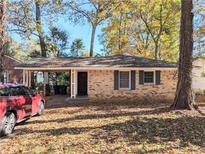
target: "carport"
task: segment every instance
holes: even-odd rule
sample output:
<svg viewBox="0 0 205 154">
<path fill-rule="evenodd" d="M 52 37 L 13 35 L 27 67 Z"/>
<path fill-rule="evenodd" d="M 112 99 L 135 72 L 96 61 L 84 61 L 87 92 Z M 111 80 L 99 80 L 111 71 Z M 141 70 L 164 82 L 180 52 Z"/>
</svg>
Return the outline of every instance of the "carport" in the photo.
<svg viewBox="0 0 205 154">
<path fill-rule="evenodd" d="M 34 78 L 35 78 L 34 75 L 35 74 L 38 72 L 42 72 L 43 74 L 43 83 L 44 87 L 43 91 L 44 95 L 48 95 L 57 94 L 66 94 L 68 95 L 73 97 L 71 98 L 75 98 L 74 94 L 76 81 L 76 71 L 74 70 L 68 70 L 50 69 L 43 69 L 25 68 L 27 69 L 23 69 L 23 84 L 29 87 L 33 87 L 33 82 L 36 82 Z M 60 87 L 56 85 L 54 87 L 55 91 L 54 93 L 50 92 L 49 93 L 49 94 L 47 90 L 50 85 L 49 80 L 49 74 L 51 73 L 67 73 L 69 76 L 68 82 L 69 84 L 65 87 Z M 73 90 L 72 88 L 73 86 Z M 66 91 L 66 93 L 64 92 Z M 65 89 L 66 87 L 66 90 Z"/>
<path fill-rule="evenodd" d="M 68 64 L 67 58 L 37 58 L 30 60 L 31 61 L 16 66 L 15 69 L 23 70 L 23 84 L 29 87 L 32 87 L 32 82 L 36 82 L 34 80 L 34 74 L 37 72 L 42 72 L 43 74 L 43 84 L 44 86 L 43 91 L 44 95 L 48 95 L 46 89 L 49 85 L 49 73 L 61 72 L 68 73 L 69 75 L 69 84 L 67 88 L 67 95 L 72 98 L 76 98 L 77 94 L 79 96 L 87 96 L 87 70 L 86 68 L 70 67 L 65 65 Z M 76 62 L 72 60 L 72 62 L 74 62 L 75 63 Z"/>
</svg>

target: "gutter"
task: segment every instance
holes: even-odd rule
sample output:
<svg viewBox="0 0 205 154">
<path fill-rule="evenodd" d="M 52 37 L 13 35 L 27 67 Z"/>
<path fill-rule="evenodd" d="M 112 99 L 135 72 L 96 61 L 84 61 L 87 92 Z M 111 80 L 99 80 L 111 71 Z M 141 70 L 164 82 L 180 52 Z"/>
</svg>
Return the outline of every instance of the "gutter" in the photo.
<svg viewBox="0 0 205 154">
<path fill-rule="evenodd" d="M 69 70 L 177 70 L 177 67 L 55 67 L 51 68 L 45 67 L 15 67 L 15 69 L 20 70 L 25 70 L 40 71 L 44 71 L 49 70 L 47 71 L 58 70 L 64 70 L 62 71 Z"/>
</svg>

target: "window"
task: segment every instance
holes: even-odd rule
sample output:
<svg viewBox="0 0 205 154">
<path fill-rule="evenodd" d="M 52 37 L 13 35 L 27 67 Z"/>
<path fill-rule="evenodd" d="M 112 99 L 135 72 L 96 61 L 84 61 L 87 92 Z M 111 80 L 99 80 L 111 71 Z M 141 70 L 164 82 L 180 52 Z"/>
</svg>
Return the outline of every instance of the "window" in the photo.
<svg viewBox="0 0 205 154">
<path fill-rule="evenodd" d="M 9 88 L 1 88 L 0 91 L 0 96 L 10 96 L 10 92 Z"/>
<path fill-rule="evenodd" d="M 130 88 L 130 72 L 128 71 L 121 71 L 119 74 L 119 79 L 120 85 L 119 83 L 120 87 L 121 88 Z"/>
<path fill-rule="evenodd" d="M 144 72 L 144 83 L 154 83 L 154 72 Z"/>
<path fill-rule="evenodd" d="M 38 92 L 34 89 L 27 88 L 26 90 L 28 94 L 32 95 L 36 95 L 37 93 Z"/>
<path fill-rule="evenodd" d="M 17 88 L 12 88 L 12 95 L 15 96 L 22 96 L 29 95 L 27 91 L 22 87 L 15 87 Z"/>
<path fill-rule="evenodd" d="M 32 95 L 34 92 L 34 90 L 31 90 L 31 89 L 27 87 L 23 87 L 24 90 L 26 95 Z"/>
</svg>

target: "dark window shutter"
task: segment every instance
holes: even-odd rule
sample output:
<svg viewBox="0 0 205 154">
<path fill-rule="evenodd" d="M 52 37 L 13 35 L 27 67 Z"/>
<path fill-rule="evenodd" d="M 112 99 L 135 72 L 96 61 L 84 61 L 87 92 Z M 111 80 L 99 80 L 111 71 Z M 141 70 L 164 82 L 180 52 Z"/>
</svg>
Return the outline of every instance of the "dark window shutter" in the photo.
<svg viewBox="0 0 205 154">
<path fill-rule="evenodd" d="M 118 90 L 119 88 L 119 71 L 115 70 L 114 73 L 114 90 Z"/>
<path fill-rule="evenodd" d="M 156 85 L 160 85 L 161 75 L 161 71 L 156 71 L 155 73 L 156 77 L 155 75 L 156 82 Z"/>
<path fill-rule="evenodd" d="M 136 88 L 136 71 L 131 71 L 131 90 L 135 90 Z"/>
<path fill-rule="evenodd" d="M 144 84 L 144 71 L 139 71 L 139 84 L 142 85 Z"/>
</svg>

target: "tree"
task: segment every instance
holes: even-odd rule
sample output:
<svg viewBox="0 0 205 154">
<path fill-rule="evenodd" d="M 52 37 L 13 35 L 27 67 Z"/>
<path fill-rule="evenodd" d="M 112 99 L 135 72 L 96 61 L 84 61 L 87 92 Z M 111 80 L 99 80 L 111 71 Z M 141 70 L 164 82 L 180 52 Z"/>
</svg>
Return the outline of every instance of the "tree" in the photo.
<svg viewBox="0 0 205 154">
<path fill-rule="evenodd" d="M 42 57 L 46 57 L 47 56 L 46 49 L 46 45 L 44 35 L 42 28 L 41 13 L 41 1 L 39 0 L 35 0 L 36 14 L 36 29 L 38 33 L 39 40 L 41 49 L 41 55 Z"/>
<path fill-rule="evenodd" d="M 6 0 L 1 0 L 0 3 L 0 75 L 2 74 L 4 67 L 4 53 L 5 37 L 5 33 L 6 29 L 5 24 L 5 10 Z"/>
<path fill-rule="evenodd" d="M 180 54 L 179 61 L 178 76 L 178 80 L 176 93 L 174 102 L 171 106 L 175 109 L 192 109 L 195 107 L 194 102 L 194 94 L 192 88 L 192 71 L 193 51 L 193 4 L 192 0 L 181 0 L 182 7 L 181 10 L 181 17 L 180 38 Z"/>
<path fill-rule="evenodd" d="M 75 18 L 74 19 L 75 22 L 79 22 L 80 19 L 85 18 L 90 23 L 92 28 L 90 44 L 90 55 L 92 58 L 93 54 L 94 44 L 95 39 L 95 35 L 97 27 L 104 21 L 111 16 L 112 10 L 112 3 L 114 3 L 114 1 L 100 0 L 102 1 L 92 0 L 87 0 L 83 1 L 79 0 L 71 0 L 64 5 L 68 6 L 72 11 L 73 12 L 68 12 L 71 19 Z"/>
<path fill-rule="evenodd" d="M 25 0 L 21 0 L 17 1 L 11 1 L 8 8 L 9 12 L 9 23 L 10 31 L 20 35 L 25 41 L 26 41 L 32 38 L 38 39 L 39 45 L 41 49 L 41 54 L 42 58 L 47 56 L 46 41 L 46 36 L 44 31 L 44 27 L 50 27 L 50 24 L 54 22 L 53 21 L 57 19 L 57 15 L 61 12 L 61 3 L 58 2 L 60 1 L 40 0 L 30 0 L 26 1 Z"/>
<path fill-rule="evenodd" d="M 130 1 L 130 3 L 123 2 L 120 8 L 113 10 L 113 16 L 109 18 L 109 22 L 107 27 L 103 28 L 103 39 L 102 41 L 109 54 L 116 54 L 128 52 L 130 54 L 143 56 L 151 58 L 159 59 L 163 59 L 175 61 L 178 59 L 178 39 L 179 35 L 178 32 L 180 21 L 180 0 L 140 0 L 136 1 Z"/>
<path fill-rule="evenodd" d="M 71 50 L 71 55 L 74 57 L 78 57 L 83 48 L 84 48 L 82 40 L 78 38 L 79 39 L 75 39 L 72 44 L 71 47 L 70 52 Z"/>
<path fill-rule="evenodd" d="M 67 55 L 64 51 L 68 49 L 68 35 L 65 31 L 58 29 L 60 28 L 55 27 L 51 27 L 50 30 L 48 37 L 47 35 L 47 40 L 46 44 L 48 53 L 56 57 L 64 56 L 68 56 Z"/>
<path fill-rule="evenodd" d="M 121 9 L 119 15 L 111 17 L 108 25 L 105 29 L 104 27 L 103 30 L 102 40 L 101 40 L 105 47 L 105 52 L 108 54 L 114 55 L 117 54 L 122 54 L 126 52 L 129 52 L 128 46 L 129 46 L 128 26 L 131 20 L 129 19 L 128 18 L 128 13 L 123 11 Z"/>
<path fill-rule="evenodd" d="M 176 25 L 178 20 L 177 17 L 179 14 L 179 3 L 176 3 L 176 1 L 170 0 L 172 1 L 168 0 L 164 1 L 164 0 L 157 1 L 153 0 L 152 1 L 148 0 L 146 0 L 147 3 L 145 7 L 144 5 L 145 11 L 144 9 L 140 7 L 139 12 L 139 14 L 137 11 L 137 17 L 140 17 L 142 22 L 145 26 L 146 27 L 146 31 L 150 34 L 150 38 L 151 38 L 154 44 L 154 58 L 157 59 L 161 59 L 160 49 L 160 46 L 163 35 L 164 34 L 170 33 L 172 31 L 170 31 L 173 25 Z M 153 11 L 153 15 L 152 13 Z"/>
</svg>

